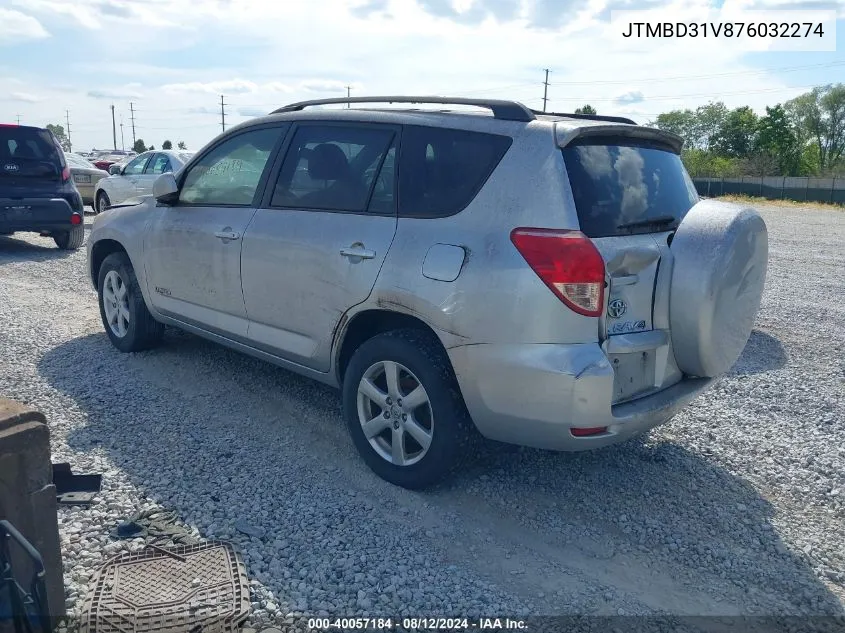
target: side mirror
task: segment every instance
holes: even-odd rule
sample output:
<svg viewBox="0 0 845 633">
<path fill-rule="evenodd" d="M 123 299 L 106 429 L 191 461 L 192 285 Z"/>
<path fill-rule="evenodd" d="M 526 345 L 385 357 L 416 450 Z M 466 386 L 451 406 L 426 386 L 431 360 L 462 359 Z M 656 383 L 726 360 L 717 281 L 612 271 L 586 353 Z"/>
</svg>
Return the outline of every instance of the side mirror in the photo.
<svg viewBox="0 0 845 633">
<path fill-rule="evenodd" d="M 121 171 L 121 167 L 117 164 L 113 164 L 109 166 L 109 174 L 112 175 L 120 175 Z"/>
<path fill-rule="evenodd" d="M 177 183 L 173 173 L 164 173 L 157 178 L 153 184 L 153 195 L 158 202 L 165 204 L 172 204 L 176 202 L 179 192 Z"/>
</svg>

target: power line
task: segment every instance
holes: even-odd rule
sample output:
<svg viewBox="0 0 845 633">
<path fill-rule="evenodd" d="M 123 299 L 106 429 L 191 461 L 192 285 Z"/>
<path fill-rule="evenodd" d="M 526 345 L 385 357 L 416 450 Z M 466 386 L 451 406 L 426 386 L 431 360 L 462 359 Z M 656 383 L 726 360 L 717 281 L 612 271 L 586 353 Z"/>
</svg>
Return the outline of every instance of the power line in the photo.
<svg viewBox="0 0 845 633">
<path fill-rule="evenodd" d="M 808 86 L 794 86 L 778 88 L 751 90 L 730 92 L 704 93 L 694 93 L 671 95 L 644 95 L 642 101 L 670 100 L 689 97 L 708 97 L 712 98 L 726 96 L 764 94 L 796 90 L 804 90 L 814 88 L 813 84 Z M 555 99 L 555 101 L 584 102 L 600 101 L 609 102 L 613 102 L 617 101 L 618 97 L 589 97 L 579 96 L 571 98 L 561 98 Z"/>
<path fill-rule="evenodd" d="M 790 72 L 815 68 L 825 68 L 845 65 L 845 61 L 839 61 L 799 66 L 743 71 L 698 75 L 682 75 L 671 77 L 655 77 L 639 79 L 613 80 L 597 80 L 562 82 L 554 82 L 552 85 L 560 86 L 567 85 L 571 86 L 576 85 L 620 85 L 636 83 L 653 82 L 661 82 L 677 80 L 717 78 L 723 77 L 762 74 L 781 72 Z"/>
<path fill-rule="evenodd" d="M 113 127 L 113 145 L 115 150 L 117 150 L 116 137 L 115 111 L 115 107 L 112 103 L 111 107 L 111 111 Z"/>
<path fill-rule="evenodd" d="M 544 91 L 543 100 L 543 112 L 546 112 L 546 107 L 548 99 L 549 75 L 550 69 L 545 69 Z"/>
<path fill-rule="evenodd" d="M 71 132 L 71 128 L 69 118 L 69 112 L 70 111 L 66 110 L 66 122 L 67 126 L 66 135 L 68 143 L 69 148 L 72 149 Z"/>
</svg>

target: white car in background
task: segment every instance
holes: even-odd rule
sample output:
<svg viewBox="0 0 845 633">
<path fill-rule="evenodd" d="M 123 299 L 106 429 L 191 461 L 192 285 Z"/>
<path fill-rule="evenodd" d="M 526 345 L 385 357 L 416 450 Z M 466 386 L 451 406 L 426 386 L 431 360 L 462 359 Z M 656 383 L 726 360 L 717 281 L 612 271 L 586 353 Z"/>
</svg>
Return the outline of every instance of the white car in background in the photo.
<svg viewBox="0 0 845 633">
<path fill-rule="evenodd" d="M 173 150 L 143 152 L 127 162 L 113 165 L 109 168 L 110 176 L 97 182 L 94 204 L 95 213 L 100 213 L 112 206 L 133 198 L 151 194 L 154 181 L 163 173 L 176 172 L 187 163 L 193 154 L 192 152 Z"/>
</svg>

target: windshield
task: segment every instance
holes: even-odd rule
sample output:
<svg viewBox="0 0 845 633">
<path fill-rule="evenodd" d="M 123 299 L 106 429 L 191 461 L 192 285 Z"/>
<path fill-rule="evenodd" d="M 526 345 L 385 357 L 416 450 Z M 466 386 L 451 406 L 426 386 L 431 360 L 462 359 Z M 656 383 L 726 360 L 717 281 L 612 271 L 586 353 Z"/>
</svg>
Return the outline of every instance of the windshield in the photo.
<svg viewBox="0 0 845 633">
<path fill-rule="evenodd" d="M 662 148 L 647 145 L 585 143 L 568 146 L 562 150 L 582 232 L 592 238 L 675 229 L 691 207 L 699 201 L 693 184 L 682 164 L 679 156 Z"/>
</svg>

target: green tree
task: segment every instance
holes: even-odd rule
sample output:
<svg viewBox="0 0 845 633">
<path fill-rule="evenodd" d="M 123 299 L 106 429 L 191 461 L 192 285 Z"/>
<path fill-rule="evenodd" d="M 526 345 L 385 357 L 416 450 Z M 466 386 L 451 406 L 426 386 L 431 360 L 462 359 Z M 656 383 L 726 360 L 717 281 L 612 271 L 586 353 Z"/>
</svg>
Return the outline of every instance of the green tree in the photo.
<svg viewBox="0 0 845 633">
<path fill-rule="evenodd" d="M 186 150 L 188 148 L 187 147 L 184 141 L 179 141 L 177 145 L 178 149 L 182 150 Z"/>
<path fill-rule="evenodd" d="M 576 114 L 595 115 L 598 113 L 591 105 L 587 104 L 582 107 L 576 108 L 575 112 Z"/>
<path fill-rule="evenodd" d="M 172 148 L 172 144 L 170 140 L 165 140 L 162 145 L 162 149 L 165 150 L 171 150 Z"/>
<path fill-rule="evenodd" d="M 54 134 L 65 152 L 69 152 L 73 149 L 71 143 L 66 134 L 63 126 L 55 124 L 47 124 L 46 128 Z"/>
<path fill-rule="evenodd" d="M 135 142 L 133 146 L 133 150 L 137 153 L 141 153 L 147 151 L 147 147 L 145 146 L 144 141 L 139 137 Z"/>
<path fill-rule="evenodd" d="M 744 106 L 730 111 L 722 120 L 717 130 L 710 139 L 711 149 L 719 155 L 736 158 L 746 158 L 752 153 L 758 126 L 758 118 L 750 107 Z"/>
<path fill-rule="evenodd" d="M 155 150 L 155 146 L 154 145 L 150 145 L 147 149 L 149 150 L 147 151 L 150 151 Z"/>
<path fill-rule="evenodd" d="M 688 109 L 684 110 L 675 110 L 660 114 L 650 125 L 662 130 L 671 132 L 683 138 L 687 148 L 692 147 L 695 136 L 696 119 L 693 111 Z"/>
<path fill-rule="evenodd" d="M 842 158 L 845 151 L 845 83 L 820 86 L 786 103 L 785 108 L 795 124 L 798 132 L 799 141 L 802 145 L 808 143 L 815 146 L 818 157 L 818 171 L 822 173 L 832 170 Z"/>
<path fill-rule="evenodd" d="M 777 171 L 770 175 L 798 175 L 800 163 L 801 149 L 798 139 L 791 122 L 783 105 L 778 104 L 772 107 L 766 107 L 766 115 L 759 119 L 757 133 L 754 150 L 756 154 L 762 154 L 775 158 L 777 166 Z"/>
<path fill-rule="evenodd" d="M 728 109 L 723 102 L 711 102 L 705 105 L 700 106 L 695 110 L 693 128 L 691 131 L 693 137 L 691 140 L 693 146 L 702 149 L 711 149 L 715 138 L 721 128 L 728 113 Z"/>
</svg>

